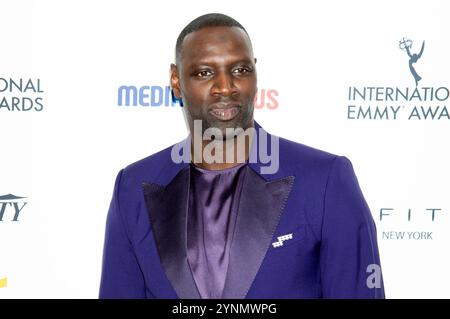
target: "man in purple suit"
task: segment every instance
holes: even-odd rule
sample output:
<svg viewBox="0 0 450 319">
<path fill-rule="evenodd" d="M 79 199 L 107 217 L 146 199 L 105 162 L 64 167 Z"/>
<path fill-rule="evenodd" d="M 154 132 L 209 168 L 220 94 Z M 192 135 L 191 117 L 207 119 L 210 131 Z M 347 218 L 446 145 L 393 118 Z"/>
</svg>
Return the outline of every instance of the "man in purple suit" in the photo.
<svg viewBox="0 0 450 319">
<path fill-rule="evenodd" d="M 171 84 L 174 95 L 182 100 L 190 134 L 186 140 L 128 166 L 118 173 L 107 220 L 100 294 L 101 298 L 347 298 L 385 298 L 374 222 L 349 160 L 338 156 L 268 134 L 253 118 L 253 104 L 257 91 L 256 61 L 248 33 L 238 21 L 221 14 L 206 14 L 195 19 L 182 30 L 176 44 L 176 64 L 171 64 Z"/>
</svg>

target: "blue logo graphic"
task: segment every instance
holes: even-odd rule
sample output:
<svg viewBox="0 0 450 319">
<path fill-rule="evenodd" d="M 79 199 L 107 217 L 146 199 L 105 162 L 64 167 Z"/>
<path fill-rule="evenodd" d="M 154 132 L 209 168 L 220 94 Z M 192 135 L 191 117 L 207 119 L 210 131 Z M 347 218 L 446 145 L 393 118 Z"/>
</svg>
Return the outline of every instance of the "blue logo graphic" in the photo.
<svg viewBox="0 0 450 319">
<path fill-rule="evenodd" d="M 403 39 L 399 41 L 399 46 L 401 50 L 406 51 L 407 54 L 409 58 L 409 65 L 410 71 L 413 76 L 415 80 L 416 86 L 417 87 L 419 81 L 422 79 L 418 74 L 415 69 L 413 65 L 415 63 L 419 60 L 423 53 L 425 42 L 425 41 L 422 42 L 422 46 L 420 52 L 417 54 L 412 54 L 411 52 L 412 44 L 413 44 L 412 40 L 407 38 L 403 37 Z"/>
<path fill-rule="evenodd" d="M 144 86 L 138 87 L 131 85 L 123 85 L 118 88 L 118 107 L 125 106 L 127 107 L 132 106 L 153 107 L 157 107 L 166 106 L 164 107 L 175 106 L 182 107 L 183 103 L 181 99 L 177 99 L 174 95 L 173 92 L 169 86 L 162 87 L 160 86 Z"/>
</svg>

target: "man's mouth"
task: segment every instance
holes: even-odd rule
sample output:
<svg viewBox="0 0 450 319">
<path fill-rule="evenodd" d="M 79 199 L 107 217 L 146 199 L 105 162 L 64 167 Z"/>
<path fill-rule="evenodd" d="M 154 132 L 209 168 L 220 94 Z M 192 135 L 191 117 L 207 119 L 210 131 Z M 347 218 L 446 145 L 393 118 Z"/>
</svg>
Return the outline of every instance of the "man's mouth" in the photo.
<svg viewBox="0 0 450 319">
<path fill-rule="evenodd" d="M 219 120 L 224 121 L 229 121 L 235 118 L 239 112 L 240 111 L 240 107 L 235 105 L 231 105 L 221 104 L 210 109 L 209 114 L 210 114 Z"/>
</svg>

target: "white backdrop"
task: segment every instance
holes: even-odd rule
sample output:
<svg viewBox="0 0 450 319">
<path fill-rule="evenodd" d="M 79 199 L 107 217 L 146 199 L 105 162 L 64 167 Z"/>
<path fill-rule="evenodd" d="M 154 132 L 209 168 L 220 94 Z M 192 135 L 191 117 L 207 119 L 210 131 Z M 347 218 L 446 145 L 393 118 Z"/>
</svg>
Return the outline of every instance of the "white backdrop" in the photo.
<svg viewBox="0 0 450 319">
<path fill-rule="evenodd" d="M 350 158 L 377 225 L 386 296 L 390 298 L 449 298 L 450 239 L 449 152 L 450 120 L 447 112 L 448 100 L 349 101 L 349 87 L 387 87 L 414 90 L 415 83 L 409 68 L 407 52 L 400 50 L 399 41 L 405 37 L 413 41 L 412 53 L 418 53 L 424 40 L 424 53 L 414 66 L 421 78 L 417 88 L 450 88 L 449 1 L 234 1 L 63 1 L 1 0 L 0 5 L 0 27 L 2 31 L 0 57 L 0 218 L 0 298 L 97 298 L 99 284 L 105 221 L 116 174 L 123 167 L 183 139 L 187 134 L 180 106 L 118 106 L 118 90 L 120 86 L 152 87 L 163 88 L 169 84 L 169 65 L 173 60 L 175 41 L 182 28 L 195 17 L 208 12 L 220 12 L 232 16 L 244 25 L 251 37 L 257 59 L 258 87 L 267 101 L 255 113 L 255 119 L 271 133 Z M 397 117 L 388 119 L 348 118 L 349 104 L 352 110 L 399 107 Z M 22 92 L 9 86 L 11 78 L 14 82 L 31 80 L 33 86 Z M 437 113 L 434 119 L 424 119 L 421 107 Z M 408 118 L 416 105 L 421 116 Z M 27 98 L 34 102 L 30 111 L 16 109 L 29 107 Z M 20 210 L 17 220 L 13 221 L 16 210 Z"/>
</svg>

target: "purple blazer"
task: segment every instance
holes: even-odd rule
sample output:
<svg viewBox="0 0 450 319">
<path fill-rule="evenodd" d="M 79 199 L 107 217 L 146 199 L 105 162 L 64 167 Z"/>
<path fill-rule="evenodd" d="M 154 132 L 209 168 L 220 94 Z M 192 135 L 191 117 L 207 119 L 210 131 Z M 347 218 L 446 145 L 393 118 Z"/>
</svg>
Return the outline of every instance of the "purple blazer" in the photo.
<svg viewBox="0 0 450 319">
<path fill-rule="evenodd" d="M 377 283 L 373 284 L 373 270 L 380 266 L 375 225 L 368 206 L 361 191 L 350 161 L 344 157 L 334 155 L 300 144 L 279 138 L 279 170 L 274 174 L 261 174 L 260 168 L 267 165 L 259 161 L 246 165 L 247 172 L 243 186 L 229 262 L 223 297 L 236 299 L 297 298 L 384 298 L 384 290 L 380 271 Z M 186 221 L 189 193 L 189 163 L 176 164 L 171 158 L 171 147 L 130 165 L 120 171 L 117 177 L 107 219 L 100 290 L 99 298 L 200 298 L 197 288 L 187 261 L 186 244 Z M 285 235 L 289 237 L 280 245 L 274 245 L 278 238 Z M 262 128 L 255 122 L 257 132 Z M 258 151 L 256 145 L 251 152 Z M 180 143 L 189 143 L 189 139 Z"/>
</svg>

